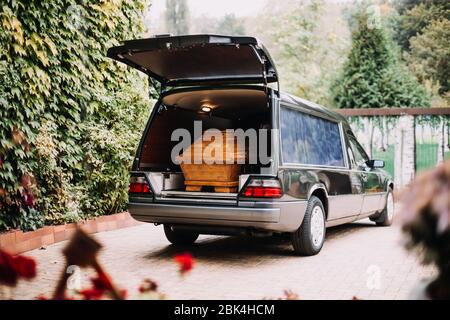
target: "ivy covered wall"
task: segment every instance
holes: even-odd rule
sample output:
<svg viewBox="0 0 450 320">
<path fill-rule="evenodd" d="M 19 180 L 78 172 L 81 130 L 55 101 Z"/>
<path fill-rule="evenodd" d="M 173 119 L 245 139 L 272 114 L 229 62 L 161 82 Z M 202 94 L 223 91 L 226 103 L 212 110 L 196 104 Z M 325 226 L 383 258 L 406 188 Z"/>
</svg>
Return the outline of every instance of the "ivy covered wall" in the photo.
<svg viewBox="0 0 450 320">
<path fill-rule="evenodd" d="M 15 227 L 30 231 L 43 225 L 75 221 L 96 216 L 114 213 L 123 210 L 127 197 L 128 171 L 150 108 L 147 90 L 147 80 L 136 72 L 105 58 L 107 49 L 123 40 L 139 37 L 143 33 L 142 14 L 147 5 L 145 0 L 111 0 L 95 1 L 55 0 L 49 1 L 5 0 L 0 8 L 0 231 Z"/>
</svg>

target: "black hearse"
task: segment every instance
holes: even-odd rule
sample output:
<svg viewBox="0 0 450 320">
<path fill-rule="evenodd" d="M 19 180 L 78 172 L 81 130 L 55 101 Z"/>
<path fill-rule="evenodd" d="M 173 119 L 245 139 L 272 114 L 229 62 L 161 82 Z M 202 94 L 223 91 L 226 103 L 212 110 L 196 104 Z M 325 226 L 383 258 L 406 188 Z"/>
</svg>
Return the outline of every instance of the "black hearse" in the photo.
<svg viewBox="0 0 450 320">
<path fill-rule="evenodd" d="M 384 161 L 370 160 L 355 137 L 345 118 L 327 108 L 279 91 L 278 76 L 274 63 L 263 45 L 254 38 L 211 35 L 191 35 L 187 36 L 163 36 L 125 42 L 123 46 L 113 47 L 108 52 L 108 56 L 141 71 L 160 84 L 160 96 L 154 107 L 138 148 L 131 175 L 129 202 L 129 211 L 136 220 L 163 225 L 168 240 L 175 244 L 192 244 L 200 234 L 234 235 L 238 234 L 263 235 L 277 233 L 290 233 L 295 253 L 303 255 L 316 255 L 323 246 L 326 227 L 347 223 L 368 217 L 378 225 L 390 225 L 394 215 L 393 182 L 382 168 Z M 242 166 L 237 193 L 193 192 L 185 191 L 183 174 L 178 164 L 174 163 L 171 153 L 177 142 L 171 140 L 174 130 L 181 128 L 193 133 L 193 121 L 201 121 L 204 130 L 214 128 L 221 130 L 243 128 L 271 128 L 268 146 L 271 161 Z"/>
</svg>

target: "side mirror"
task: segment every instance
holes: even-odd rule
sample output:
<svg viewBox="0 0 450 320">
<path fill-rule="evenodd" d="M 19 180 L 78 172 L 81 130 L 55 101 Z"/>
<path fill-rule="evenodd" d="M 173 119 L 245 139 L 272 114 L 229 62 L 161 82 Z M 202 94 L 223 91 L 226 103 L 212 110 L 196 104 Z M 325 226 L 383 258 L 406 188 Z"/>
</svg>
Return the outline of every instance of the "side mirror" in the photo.
<svg viewBox="0 0 450 320">
<path fill-rule="evenodd" d="M 371 168 L 384 168 L 385 166 L 385 162 L 382 160 L 369 160 L 368 162 L 367 160 L 367 165 Z"/>
</svg>

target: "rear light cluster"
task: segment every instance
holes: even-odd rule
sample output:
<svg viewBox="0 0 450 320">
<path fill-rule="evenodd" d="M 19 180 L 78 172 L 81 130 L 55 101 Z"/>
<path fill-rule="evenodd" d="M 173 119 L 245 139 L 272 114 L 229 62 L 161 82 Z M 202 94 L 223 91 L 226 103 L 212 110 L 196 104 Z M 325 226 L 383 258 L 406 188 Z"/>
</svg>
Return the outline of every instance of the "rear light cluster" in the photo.
<svg viewBox="0 0 450 320">
<path fill-rule="evenodd" d="M 260 198 L 280 198 L 282 195 L 282 191 L 280 183 L 277 179 L 252 179 L 247 185 L 243 191 L 242 194 L 243 197 Z"/>
<path fill-rule="evenodd" d="M 152 192 L 151 191 L 145 177 L 137 177 L 133 176 L 130 178 L 129 193 L 133 193 L 135 194 L 140 193 L 149 194 Z"/>
</svg>

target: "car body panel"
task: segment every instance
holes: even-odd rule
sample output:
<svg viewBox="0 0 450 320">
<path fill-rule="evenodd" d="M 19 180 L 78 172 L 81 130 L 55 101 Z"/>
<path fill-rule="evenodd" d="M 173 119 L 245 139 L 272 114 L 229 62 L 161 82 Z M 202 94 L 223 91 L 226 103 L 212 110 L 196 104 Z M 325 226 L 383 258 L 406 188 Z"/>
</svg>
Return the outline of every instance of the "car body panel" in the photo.
<svg viewBox="0 0 450 320">
<path fill-rule="evenodd" d="M 300 199 L 307 200 L 318 189 L 322 189 L 326 192 L 328 200 L 328 209 L 327 220 L 333 220 L 350 216 L 359 215 L 361 206 L 360 194 L 352 194 L 352 188 L 350 174 L 349 170 L 333 170 L 317 168 L 287 167 L 283 166 L 280 170 L 280 179 L 283 183 L 283 190 L 285 194 L 296 199 Z M 341 198 L 341 196 L 346 196 L 346 198 Z"/>
<path fill-rule="evenodd" d="M 199 204 L 174 204 L 173 202 L 169 204 L 157 203 L 130 202 L 128 207 L 130 212 L 135 219 L 140 221 L 153 223 L 198 226 L 237 227 L 242 228 L 283 232 L 294 232 L 302 222 L 308 201 L 272 202 L 259 202 L 245 201 L 236 206 L 201 205 Z"/>
</svg>

